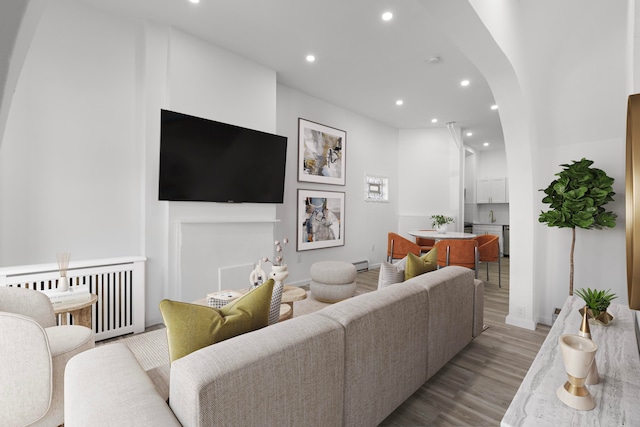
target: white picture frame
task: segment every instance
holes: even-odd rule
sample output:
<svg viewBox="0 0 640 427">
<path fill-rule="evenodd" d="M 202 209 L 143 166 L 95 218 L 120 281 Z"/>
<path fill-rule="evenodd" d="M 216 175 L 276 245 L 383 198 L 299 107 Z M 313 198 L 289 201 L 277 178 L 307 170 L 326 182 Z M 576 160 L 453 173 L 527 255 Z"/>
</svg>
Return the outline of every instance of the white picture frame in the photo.
<svg viewBox="0 0 640 427">
<path fill-rule="evenodd" d="M 339 192 L 298 189 L 297 244 L 297 251 L 335 247 L 344 245 L 345 223 L 345 192 Z"/>
<path fill-rule="evenodd" d="M 341 130 L 300 118 L 298 124 L 298 181 L 345 186 L 346 180 L 346 131 Z"/>
</svg>

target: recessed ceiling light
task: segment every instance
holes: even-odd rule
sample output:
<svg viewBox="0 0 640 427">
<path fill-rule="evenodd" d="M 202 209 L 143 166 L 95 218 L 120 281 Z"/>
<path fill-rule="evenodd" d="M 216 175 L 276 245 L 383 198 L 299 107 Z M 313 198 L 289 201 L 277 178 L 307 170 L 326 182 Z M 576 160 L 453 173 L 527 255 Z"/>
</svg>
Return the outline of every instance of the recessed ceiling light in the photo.
<svg viewBox="0 0 640 427">
<path fill-rule="evenodd" d="M 437 123 L 438 121 L 438 119 L 436 118 L 434 118 L 430 121 L 433 123 Z"/>
<path fill-rule="evenodd" d="M 190 2 L 194 4 L 198 4 L 200 0 L 189 0 Z"/>
<path fill-rule="evenodd" d="M 316 58 L 315 57 L 315 56 L 310 54 L 306 56 L 306 60 L 309 62 L 314 62 Z"/>
<path fill-rule="evenodd" d="M 489 142 L 485 142 L 484 141 L 483 146 L 488 147 L 490 145 Z"/>
<path fill-rule="evenodd" d="M 498 109 L 498 105 L 496 104 L 492 105 L 491 108 L 490 106 L 491 110 L 496 110 Z"/>
<path fill-rule="evenodd" d="M 472 132 L 468 132 L 467 131 L 466 136 L 470 137 L 474 134 Z"/>
<path fill-rule="evenodd" d="M 391 12 L 387 11 L 382 14 L 382 19 L 385 21 L 389 21 L 393 18 L 393 14 Z"/>
<path fill-rule="evenodd" d="M 397 106 L 403 105 L 403 100 L 399 100 L 401 99 L 398 100 L 395 102 Z"/>
<path fill-rule="evenodd" d="M 470 81 L 468 80 L 462 80 L 460 83 L 461 86 L 465 87 L 469 85 L 470 83 Z"/>
</svg>

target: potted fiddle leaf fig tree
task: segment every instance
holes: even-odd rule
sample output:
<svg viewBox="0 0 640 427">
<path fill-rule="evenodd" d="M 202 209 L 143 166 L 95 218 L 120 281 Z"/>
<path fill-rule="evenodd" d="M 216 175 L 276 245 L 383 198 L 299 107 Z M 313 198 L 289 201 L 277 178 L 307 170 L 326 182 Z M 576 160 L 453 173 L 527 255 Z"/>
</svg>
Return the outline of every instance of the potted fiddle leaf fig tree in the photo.
<svg viewBox="0 0 640 427">
<path fill-rule="evenodd" d="M 614 180 L 600 169 L 591 167 L 594 162 L 584 158 L 571 164 L 562 164 L 563 170 L 556 174 L 558 178 L 552 181 L 546 189 L 541 189 L 545 194 L 542 202 L 550 205 L 548 211 L 542 211 L 539 217 L 539 223 L 546 223 L 549 227 L 572 228 L 572 239 L 570 253 L 569 295 L 573 295 L 574 261 L 574 252 L 576 237 L 576 228 L 587 229 L 594 229 L 613 228 L 616 224 L 616 214 L 605 209 L 604 205 L 613 200 L 614 193 L 612 187 Z"/>
</svg>

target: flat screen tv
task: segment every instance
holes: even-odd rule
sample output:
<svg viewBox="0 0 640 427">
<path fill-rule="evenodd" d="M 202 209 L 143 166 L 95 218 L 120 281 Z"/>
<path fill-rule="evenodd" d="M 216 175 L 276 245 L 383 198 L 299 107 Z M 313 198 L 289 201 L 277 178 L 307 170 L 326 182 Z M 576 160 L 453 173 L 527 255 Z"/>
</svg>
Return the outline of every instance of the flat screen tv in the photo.
<svg viewBox="0 0 640 427">
<path fill-rule="evenodd" d="M 194 201 L 236 203 L 244 202 L 259 203 L 283 203 L 287 138 L 281 136 L 162 109 L 161 116 L 159 190 L 159 200 L 178 201 Z"/>
</svg>

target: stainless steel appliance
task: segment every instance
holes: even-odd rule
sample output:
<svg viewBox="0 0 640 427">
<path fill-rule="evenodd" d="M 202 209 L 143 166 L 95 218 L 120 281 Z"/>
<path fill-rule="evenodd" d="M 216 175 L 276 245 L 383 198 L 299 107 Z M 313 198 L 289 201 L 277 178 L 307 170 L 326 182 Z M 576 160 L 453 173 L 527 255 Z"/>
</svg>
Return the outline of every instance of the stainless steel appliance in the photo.
<svg viewBox="0 0 640 427">
<path fill-rule="evenodd" d="M 504 225 L 503 228 L 503 255 L 506 257 L 510 256 L 509 255 L 509 225 Z"/>
</svg>

